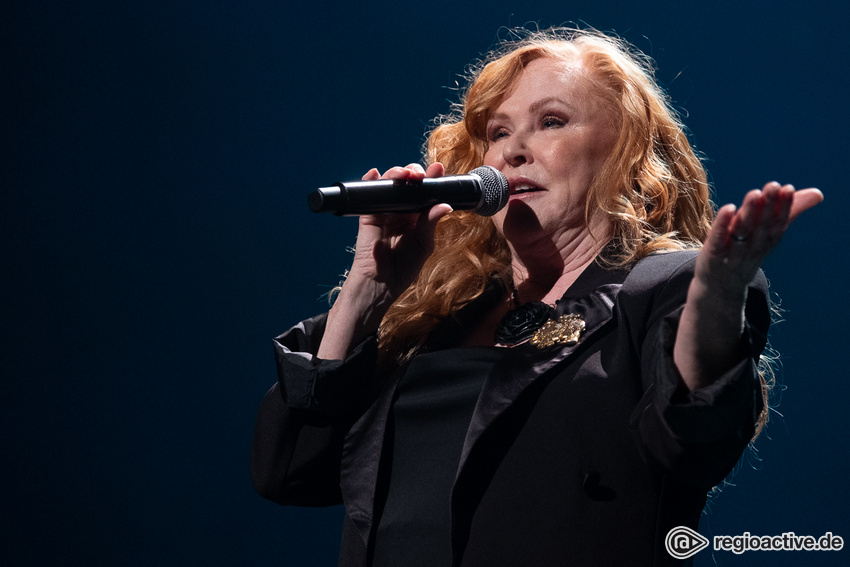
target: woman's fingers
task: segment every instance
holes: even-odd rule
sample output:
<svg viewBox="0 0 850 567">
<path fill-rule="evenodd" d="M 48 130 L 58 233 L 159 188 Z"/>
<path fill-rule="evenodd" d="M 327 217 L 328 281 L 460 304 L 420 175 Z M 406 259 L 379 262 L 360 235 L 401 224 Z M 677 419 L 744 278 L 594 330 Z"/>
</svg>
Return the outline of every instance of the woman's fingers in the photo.
<svg viewBox="0 0 850 567">
<path fill-rule="evenodd" d="M 436 226 L 436 222 L 446 215 L 452 212 L 453 208 L 449 204 L 444 203 L 433 206 L 424 215 L 430 223 Z"/>
<path fill-rule="evenodd" d="M 426 171 L 426 177 L 432 178 L 437 177 L 441 177 L 445 174 L 445 170 L 443 164 L 439 162 L 436 162 L 429 165 Z"/>
<path fill-rule="evenodd" d="M 415 241 L 409 242 L 411 238 L 406 238 L 409 244 L 415 244 L 429 252 L 433 245 L 433 236 L 438 221 L 453 210 L 448 204 L 439 204 L 419 213 L 404 213 L 400 214 L 386 213 L 374 215 L 361 215 L 360 221 L 362 225 L 382 227 L 383 231 L 377 238 L 400 238 L 410 229 L 415 229 L 411 235 Z M 428 166 L 427 170 L 417 163 L 412 163 L 403 167 L 399 166 L 391 167 L 382 174 L 375 168 L 369 170 L 361 179 L 365 180 L 390 179 L 402 179 L 421 180 L 427 177 L 441 177 L 444 173 L 444 167 L 439 161 Z M 390 245 L 390 250 L 403 243 L 394 240 Z M 414 186 L 411 190 L 417 190 Z"/>
<path fill-rule="evenodd" d="M 736 212 L 729 228 L 729 237 L 732 243 L 739 243 L 749 241 L 752 235 L 762 207 L 762 201 L 763 195 L 762 191 L 756 189 L 748 192 L 745 197 L 740 207 Z"/>
<path fill-rule="evenodd" d="M 421 179 L 425 177 L 425 171 L 419 163 L 412 163 L 403 167 L 399 166 L 395 166 L 387 170 L 381 177 L 381 179 Z"/>
<path fill-rule="evenodd" d="M 761 190 L 755 189 L 746 194 L 740 207 L 729 204 L 719 209 L 704 247 L 702 275 L 714 281 L 716 285 L 736 285 L 741 282 L 747 282 L 755 273 L 765 258 L 778 244 L 791 222 L 803 212 L 823 201 L 823 194 L 814 188 L 796 191 L 793 186 L 769 182 Z"/>
<path fill-rule="evenodd" d="M 361 180 L 366 181 L 370 181 L 380 179 L 381 175 L 376 168 L 371 168 L 367 173 L 362 176 Z"/>
<path fill-rule="evenodd" d="M 416 179 L 440 177 L 444 175 L 444 165 L 438 161 L 429 165 L 426 171 L 419 163 L 411 163 L 404 167 L 398 166 L 392 167 L 382 174 L 375 168 L 370 169 L 362 178 L 362 180 L 389 179 L 398 179 L 411 178 Z"/>
<path fill-rule="evenodd" d="M 755 190 L 748 193 L 739 211 L 731 233 L 732 247 L 733 252 L 737 252 L 740 258 L 756 258 L 759 263 L 778 242 L 782 235 L 787 222 L 787 210 L 784 214 L 779 214 L 779 195 L 781 188 L 778 183 L 773 182 L 765 185 L 762 190 Z"/>
<path fill-rule="evenodd" d="M 822 202 L 824 197 L 821 191 L 815 188 L 809 188 L 796 191 L 793 194 L 789 217 L 789 223 L 794 221 L 800 214 Z"/>
<path fill-rule="evenodd" d="M 382 174 L 375 168 L 369 170 L 361 179 L 365 181 L 383 179 L 404 179 L 421 180 L 425 178 L 443 177 L 445 170 L 443 164 L 438 161 L 429 165 L 426 171 L 419 163 L 411 163 L 404 167 L 396 166 L 390 168 Z M 424 231 L 423 234 L 427 234 L 429 227 L 432 234 L 438 220 L 453 210 L 448 204 L 440 204 L 420 213 L 418 217 L 413 217 L 420 231 Z M 371 217 L 383 218 L 388 214 L 382 215 L 370 215 L 368 221 L 373 222 Z"/>
<path fill-rule="evenodd" d="M 707 239 L 704 246 L 713 254 L 724 256 L 731 242 L 731 227 L 737 211 L 735 204 L 726 204 L 718 210 Z"/>
<path fill-rule="evenodd" d="M 768 183 L 763 190 L 764 200 L 757 230 L 758 231 L 768 252 L 777 246 L 789 224 L 789 213 L 795 190 L 793 186 L 789 185 L 781 186 L 777 183 Z"/>
<path fill-rule="evenodd" d="M 763 190 L 752 190 L 745 197 L 732 222 L 729 236 L 731 243 L 749 242 L 749 247 L 765 254 L 777 245 L 790 224 L 802 213 L 823 201 L 823 195 L 819 190 L 812 188 L 798 191 L 791 185 L 782 186 L 774 181 L 764 185 Z"/>
</svg>

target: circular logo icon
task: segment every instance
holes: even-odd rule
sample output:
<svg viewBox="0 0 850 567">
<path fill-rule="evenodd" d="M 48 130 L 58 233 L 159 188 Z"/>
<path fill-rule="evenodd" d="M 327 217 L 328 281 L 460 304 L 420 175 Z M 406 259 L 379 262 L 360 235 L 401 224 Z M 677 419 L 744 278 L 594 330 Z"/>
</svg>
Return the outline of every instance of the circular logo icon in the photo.
<svg viewBox="0 0 850 567">
<path fill-rule="evenodd" d="M 697 532 L 690 528 L 685 526 L 679 526 L 670 530 L 665 539 L 665 546 L 668 553 L 673 557 L 677 559 L 686 559 L 691 557 L 709 545 L 709 540 Z"/>
</svg>

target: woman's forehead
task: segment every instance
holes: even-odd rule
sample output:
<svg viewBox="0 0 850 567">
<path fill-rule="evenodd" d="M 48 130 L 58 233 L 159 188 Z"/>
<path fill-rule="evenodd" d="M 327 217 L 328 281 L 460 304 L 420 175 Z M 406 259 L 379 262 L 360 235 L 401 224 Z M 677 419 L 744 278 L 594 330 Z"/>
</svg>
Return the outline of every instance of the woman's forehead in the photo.
<svg viewBox="0 0 850 567">
<path fill-rule="evenodd" d="M 578 57 L 565 58 L 555 57 L 539 57 L 527 63 L 511 84 L 502 97 L 495 101 L 490 110 L 494 112 L 513 99 L 522 98 L 527 103 L 548 98 L 557 98 L 570 105 L 586 104 L 597 97 L 593 89 L 594 85 L 584 64 Z"/>
</svg>

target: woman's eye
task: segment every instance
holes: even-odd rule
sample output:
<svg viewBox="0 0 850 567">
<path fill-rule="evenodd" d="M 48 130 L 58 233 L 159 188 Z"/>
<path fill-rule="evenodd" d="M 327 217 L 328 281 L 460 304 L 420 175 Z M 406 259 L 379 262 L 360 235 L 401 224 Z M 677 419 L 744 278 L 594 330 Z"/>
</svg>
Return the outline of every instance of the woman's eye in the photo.
<svg viewBox="0 0 850 567">
<path fill-rule="evenodd" d="M 491 141 L 495 141 L 508 135 L 506 130 L 502 128 L 494 129 L 491 133 L 489 137 Z"/>
<path fill-rule="evenodd" d="M 566 124 L 566 120 L 560 117 L 546 115 L 541 121 L 541 125 L 545 128 L 555 128 L 563 126 Z"/>
</svg>

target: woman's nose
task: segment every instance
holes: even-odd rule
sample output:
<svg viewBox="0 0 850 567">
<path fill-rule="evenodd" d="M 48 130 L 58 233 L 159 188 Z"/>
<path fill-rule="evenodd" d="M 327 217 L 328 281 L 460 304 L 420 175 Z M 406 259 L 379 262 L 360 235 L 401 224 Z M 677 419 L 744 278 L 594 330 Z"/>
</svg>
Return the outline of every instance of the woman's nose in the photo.
<svg viewBox="0 0 850 567">
<path fill-rule="evenodd" d="M 528 136 L 521 132 L 515 132 L 508 138 L 503 146 L 503 157 L 506 163 L 515 167 L 527 163 L 531 163 L 533 159 L 529 144 Z"/>
</svg>

